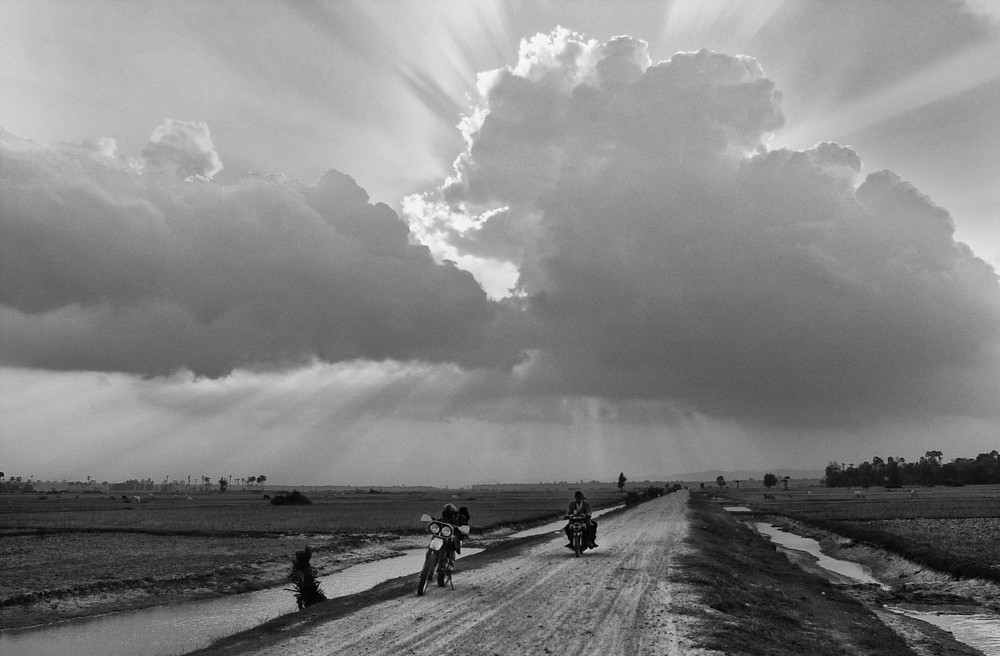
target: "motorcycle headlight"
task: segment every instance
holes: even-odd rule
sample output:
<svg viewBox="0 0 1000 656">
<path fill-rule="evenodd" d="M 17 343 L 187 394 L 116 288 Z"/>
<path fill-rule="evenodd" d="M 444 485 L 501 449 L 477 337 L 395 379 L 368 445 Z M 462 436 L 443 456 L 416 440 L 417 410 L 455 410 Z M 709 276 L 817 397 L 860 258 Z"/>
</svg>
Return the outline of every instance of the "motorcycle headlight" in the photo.
<svg viewBox="0 0 1000 656">
<path fill-rule="evenodd" d="M 440 527 L 440 532 L 441 536 L 445 537 L 449 537 L 452 535 L 453 531 L 452 527 L 448 525 L 444 525 Z"/>
<path fill-rule="evenodd" d="M 428 528 L 432 534 L 436 535 L 442 531 L 442 525 L 435 523 L 431 523 Z"/>
</svg>

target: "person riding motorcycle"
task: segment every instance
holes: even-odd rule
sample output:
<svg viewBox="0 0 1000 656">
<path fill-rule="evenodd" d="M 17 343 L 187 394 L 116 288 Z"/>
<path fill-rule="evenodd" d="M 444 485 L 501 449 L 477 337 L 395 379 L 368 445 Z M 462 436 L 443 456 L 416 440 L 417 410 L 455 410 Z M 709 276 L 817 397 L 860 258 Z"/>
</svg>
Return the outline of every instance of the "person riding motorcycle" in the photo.
<svg viewBox="0 0 1000 656">
<path fill-rule="evenodd" d="M 592 549 L 597 547 L 596 540 L 597 523 L 591 517 L 591 509 L 586 497 L 582 491 L 579 490 L 575 492 L 574 499 L 569 505 L 567 514 L 571 515 L 579 513 L 586 516 L 587 529 L 585 538 L 587 543 L 587 547 Z M 569 541 L 566 546 L 573 549 L 572 540 L 572 533 L 568 524 L 564 529 Z"/>
<path fill-rule="evenodd" d="M 470 518 L 470 513 L 466 507 L 457 508 L 453 503 L 447 503 L 442 510 L 441 519 L 442 520 L 457 527 L 468 525 Z M 465 537 L 461 531 L 457 531 L 455 534 L 456 553 L 461 554 L 461 542 L 463 537 Z"/>
</svg>

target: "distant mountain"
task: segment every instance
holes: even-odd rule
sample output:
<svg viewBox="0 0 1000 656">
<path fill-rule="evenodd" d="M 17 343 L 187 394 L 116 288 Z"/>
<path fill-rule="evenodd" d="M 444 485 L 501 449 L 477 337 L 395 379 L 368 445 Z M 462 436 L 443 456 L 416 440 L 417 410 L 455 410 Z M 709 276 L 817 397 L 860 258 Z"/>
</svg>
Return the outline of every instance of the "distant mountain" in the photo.
<svg viewBox="0 0 1000 656">
<path fill-rule="evenodd" d="M 774 473 L 779 479 L 786 476 L 792 479 L 821 479 L 824 475 L 824 470 L 800 470 L 777 468 L 772 470 L 762 471 L 752 471 L 744 470 L 726 471 L 716 470 L 679 474 L 671 474 L 668 480 L 675 481 L 702 482 L 714 482 L 720 474 L 726 481 L 747 480 L 762 480 L 766 473 Z"/>
</svg>

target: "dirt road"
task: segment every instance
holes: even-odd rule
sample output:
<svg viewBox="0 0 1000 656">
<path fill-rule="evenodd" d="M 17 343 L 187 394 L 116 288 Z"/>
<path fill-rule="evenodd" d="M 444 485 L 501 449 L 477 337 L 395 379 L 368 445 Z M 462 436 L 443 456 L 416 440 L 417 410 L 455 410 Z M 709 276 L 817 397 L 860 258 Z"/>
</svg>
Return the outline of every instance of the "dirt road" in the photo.
<svg viewBox="0 0 1000 656">
<path fill-rule="evenodd" d="M 585 655 L 646 654 L 674 655 L 707 653 L 693 648 L 687 638 L 694 629 L 680 610 L 690 602 L 690 592 L 672 576 L 689 528 L 684 514 L 688 495 L 681 493 L 652 500 L 628 512 L 600 520 L 598 548 L 576 559 L 560 537 L 529 548 L 522 554 L 473 571 L 463 572 L 460 560 L 455 573 L 455 590 L 431 586 L 423 597 L 412 596 L 372 605 L 255 653 L 259 656 L 287 656 L 355 654 L 382 655 L 457 653 L 470 655 L 561 654 Z"/>
</svg>

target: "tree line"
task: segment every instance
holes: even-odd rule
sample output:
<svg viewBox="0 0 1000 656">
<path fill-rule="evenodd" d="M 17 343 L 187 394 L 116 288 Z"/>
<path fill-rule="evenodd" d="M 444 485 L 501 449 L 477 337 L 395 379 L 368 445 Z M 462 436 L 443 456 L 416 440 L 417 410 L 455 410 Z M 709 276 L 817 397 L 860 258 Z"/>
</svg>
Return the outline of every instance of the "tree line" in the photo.
<svg viewBox="0 0 1000 656">
<path fill-rule="evenodd" d="M 890 488 L 909 486 L 928 486 L 939 485 L 958 486 L 974 484 L 1000 484 L 1000 453 L 996 450 L 978 455 L 974 458 L 958 458 L 944 463 L 942 451 L 927 451 L 918 461 L 907 461 L 901 457 L 873 457 L 870 462 L 863 462 L 858 465 L 832 462 L 825 469 L 824 484 L 829 487 L 861 487 L 884 486 Z"/>
<path fill-rule="evenodd" d="M 32 475 L 26 480 L 21 476 L 5 476 L 4 472 L 0 472 L 0 492 L 13 493 L 17 492 L 26 493 L 34 492 L 47 484 L 53 491 L 57 491 L 55 486 L 70 488 L 78 487 L 91 492 L 104 491 L 110 492 L 129 491 L 137 491 L 188 492 L 198 488 L 206 492 L 211 491 L 213 484 L 209 476 L 200 476 L 200 485 L 197 477 L 193 483 L 190 475 L 186 482 L 177 480 L 170 481 L 168 476 L 162 483 L 156 483 L 152 478 L 140 479 L 129 479 L 124 481 L 111 483 L 107 481 L 98 482 L 89 476 L 86 481 L 36 481 Z M 219 492 L 225 492 L 230 485 L 234 483 L 244 489 L 255 484 L 259 487 L 267 480 L 267 475 L 261 475 L 242 477 L 222 476 L 217 483 Z"/>
</svg>

